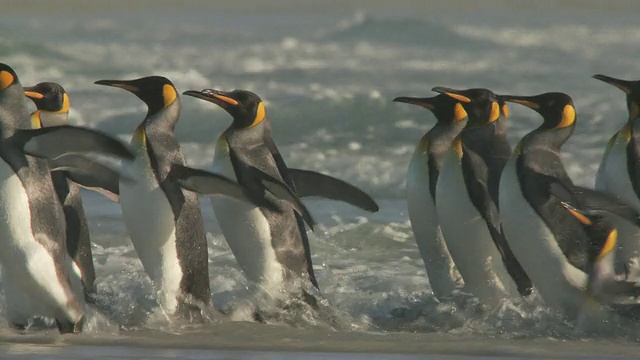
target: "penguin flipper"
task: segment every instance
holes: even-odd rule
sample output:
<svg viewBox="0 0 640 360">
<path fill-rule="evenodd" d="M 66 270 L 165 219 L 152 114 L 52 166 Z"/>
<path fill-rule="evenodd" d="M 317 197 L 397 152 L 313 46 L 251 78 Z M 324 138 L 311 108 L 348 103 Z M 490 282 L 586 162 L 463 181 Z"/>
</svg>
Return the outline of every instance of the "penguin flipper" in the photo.
<svg viewBox="0 0 640 360">
<path fill-rule="evenodd" d="M 115 202 L 119 202 L 119 181 L 133 182 L 134 180 L 109 167 L 97 161 L 82 155 L 76 154 L 67 154 L 48 161 L 52 172 L 57 171 L 65 172 L 67 178 L 83 187 L 101 194 Z"/>
<path fill-rule="evenodd" d="M 254 176 L 258 179 L 265 188 L 277 198 L 288 202 L 293 206 L 297 213 L 301 215 L 309 227 L 313 230 L 315 223 L 309 211 L 296 194 L 289 186 L 282 181 L 254 167 L 249 167 Z"/>
<path fill-rule="evenodd" d="M 221 175 L 204 170 L 191 168 L 177 163 L 173 163 L 167 178 L 175 182 L 181 187 L 189 191 L 195 192 L 202 195 L 212 196 L 213 195 L 225 195 L 243 201 L 250 203 L 254 203 L 244 188 L 236 182 Z"/>
<path fill-rule="evenodd" d="M 34 129 L 25 129 L 16 131 L 12 138 L 13 141 L 28 154 L 33 156 L 50 159 L 71 153 L 93 153 L 130 160 L 134 159 L 134 155 L 127 145 L 120 141 L 110 136 L 98 131 L 86 128 L 66 125 Z"/>
<path fill-rule="evenodd" d="M 321 173 L 307 170 L 289 168 L 288 173 L 294 184 L 299 197 L 307 197 L 316 196 L 334 200 L 342 201 L 369 212 L 377 212 L 379 208 L 375 201 L 366 193 L 355 186 L 344 181 Z"/>
<path fill-rule="evenodd" d="M 640 227 L 640 214 L 632 207 L 605 193 L 595 190 L 583 187 L 562 183 L 558 181 L 550 184 L 549 189 L 550 193 L 557 198 L 562 201 L 587 212 L 605 212 L 622 218 Z"/>
<path fill-rule="evenodd" d="M 527 296 L 531 294 L 533 286 L 531 281 L 528 275 L 510 248 L 501 226 L 501 218 L 496 201 L 492 197 L 489 190 L 486 179 L 488 178 L 488 169 L 483 161 L 471 151 L 465 151 L 462 160 L 462 165 L 464 181 L 470 198 L 475 208 L 478 210 L 485 221 L 493 241 L 501 256 L 504 266 L 516 285 L 519 293 L 523 296 Z"/>
</svg>

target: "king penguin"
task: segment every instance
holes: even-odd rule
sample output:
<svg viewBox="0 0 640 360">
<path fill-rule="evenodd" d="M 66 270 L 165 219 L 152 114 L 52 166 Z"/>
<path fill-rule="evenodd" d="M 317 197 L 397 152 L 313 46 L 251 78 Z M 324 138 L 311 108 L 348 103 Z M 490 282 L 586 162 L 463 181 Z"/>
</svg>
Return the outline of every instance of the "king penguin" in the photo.
<svg viewBox="0 0 640 360">
<path fill-rule="evenodd" d="M 36 315 L 55 319 L 60 333 L 81 332 L 85 310 L 83 289 L 78 268 L 67 254 L 64 213 L 55 191 L 46 158 L 56 158 L 72 152 L 92 151 L 96 153 L 114 155 L 122 159 L 132 159 L 132 153 L 120 142 L 91 130 L 68 126 L 50 128 L 32 129 L 23 89 L 14 70 L 6 64 L 0 64 L 0 236 L 2 276 L 5 293 L 15 291 L 15 295 L 6 296 L 6 301 L 19 300 L 17 304 L 8 305 L 7 318 L 14 327 L 26 327 L 28 319 Z"/>
<path fill-rule="evenodd" d="M 596 189 L 609 193 L 631 203 L 635 208 L 640 210 L 640 200 L 636 189 L 640 188 L 636 183 L 637 179 L 634 168 L 639 156 L 636 150 L 634 134 L 634 121 L 640 118 L 640 81 L 630 81 L 618 79 L 602 75 L 594 75 L 593 78 L 603 81 L 620 89 L 626 94 L 627 107 L 629 116 L 624 126 L 610 138 L 604 153 L 596 178 Z"/>
<path fill-rule="evenodd" d="M 562 146 L 572 133 L 576 124 L 576 113 L 572 98 L 563 93 L 552 92 L 533 96 L 503 96 L 504 100 L 524 105 L 538 112 L 543 118 L 543 124 L 523 137 L 506 165 L 501 178 L 499 195 L 504 232 L 511 248 L 520 261 L 547 304 L 564 310 L 569 317 L 574 317 L 587 285 L 587 273 L 590 266 L 588 253 L 589 245 L 589 235 L 578 219 L 565 209 L 558 198 L 551 195 L 550 188 L 556 182 L 569 189 L 574 187 L 562 163 L 560 151 Z"/>
<path fill-rule="evenodd" d="M 156 288 L 161 308 L 171 316 L 176 316 L 189 320 L 199 320 L 210 317 L 209 310 L 213 308 L 209 281 L 208 252 L 202 216 L 197 194 L 183 189 L 173 178 L 171 174 L 177 167 L 181 172 L 188 171 L 185 160 L 174 134 L 180 111 L 180 100 L 174 85 L 166 77 L 150 76 L 132 80 L 99 80 L 96 84 L 116 87 L 132 92 L 148 106 L 147 116 L 135 130 L 131 143 L 137 157 L 126 173 L 131 174 L 135 182 L 119 182 L 120 201 L 126 226 L 135 249 L 146 271 Z M 219 194 L 239 196 L 224 178 L 215 184 Z"/>
<path fill-rule="evenodd" d="M 460 132 L 464 126 L 467 118 L 467 114 L 460 102 L 444 94 L 433 97 L 422 98 L 410 97 L 397 97 L 393 101 L 421 106 L 433 112 L 437 122 L 420 140 L 412 156 L 407 173 L 406 184 L 406 195 L 409 217 L 415 239 L 424 262 L 430 285 L 435 297 L 441 301 L 450 296 L 453 291 L 462 287 L 463 281 L 450 254 L 442 235 L 435 206 L 436 202 L 436 185 L 443 161 L 452 141 Z"/>
<path fill-rule="evenodd" d="M 617 274 L 614 268 L 614 262 L 617 245 L 618 231 L 609 219 L 610 215 L 604 210 L 582 210 L 577 208 L 572 204 L 564 201 L 560 204 L 588 229 L 590 240 L 587 250 L 588 261 L 591 265 L 588 271 L 588 280 L 586 290 L 586 294 L 601 303 L 606 304 L 620 303 L 626 298 L 640 296 L 640 284 L 636 281 L 630 281 L 627 274 Z"/>
<path fill-rule="evenodd" d="M 496 95 L 488 89 L 456 90 L 437 86 L 434 91 L 445 94 L 461 102 L 468 115 L 468 120 L 462 132 L 454 139 L 446 156 L 436 189 L 436 207 L 445 241 L 463 278 L 466 291 L 478 297 L 484 304 L 492 306 L 498 303 L 506 297 L 517 297 L 519 292 L 523 296 L 531 293 L 531 281 L 509 247 L 501 227 L 501 221 L 498 205 L 498 183 L 501 171 L 511 151 L 503 130 L 498 132 L 495 123 L 501 121 L 504 113 Z"/>
<path fill-rule="evenodd" d="M 51 175 L 58 198 L 63 207 L 66 223 L 66 244 L 68 253 L 80 270 L 86 298 L 90 299 L 96 293 L 95 284 L 95 272 L 89 230 L 83 206 L 79 185 L 68 180 L 69 174 L 64 171 L 54 171 Z M 61 85 L 51 82 L 44 82 L 31 87 L 24 87 L 24 94 L 35 103 L 37 110 L 30 115 L 32 125 L 34 129 L 68 124 L 69 102 L 69 96 Z"/>
<path fill-rule="evenodd" d="M 294 210 L 290 203 L 274 199 L 270 200 L 273 206 L 258 206 L 241 203 L 231 199 L 215 198 L 211 200 L 215 215 L 230 248 L 249 282 L 277 299 L 287 294 L 308 297 L 306 282 L 317 288 L 318 284 L 313 270 L 310 249 L 302 214 Z M 258 184 L 258 176 L 262 173 L 283 181 L 295 191 L 284 161 L 271 137 L 271 130 L 263 101 L 255 94 L 249 91 L 237 90 L 229 92 L 208 89 L 201 91 L 188 90 L 184 94 L 211 102 L 223 108 L 233 117 L 233 122 L 222 134 L 217 141 L 212 171 L 238 181 L 240 185 L 252 189 L 261 197 L 262 187 Z M 305 221 L 312 227 L 314 223 L 308 214 Z M 291 284 L 297 284 L 297 289 Z"/>
<path fill-rule="evenodd" d="M 597 190 L 604 192 L 632 206 L 635 210 L 640 212 L 640 174 L 637 169 L 640 164 L 640 149 L 636 135 L 635 127 L 640 119 L 640 81 L 630 81 L 617 79 L 603 75 L 593 75 L 595 79 L 601 80 L 618 88 L 626 94 L 626 99 L 629 116 L 624 126 L 610 138 L 597 173 L 595 186 Z M 629 227 L 623 222 L 615 222 L 618 232 L 619 254 L 621 258 L 617 263 L 640 257 L 640 227 Z"/>
</svg>

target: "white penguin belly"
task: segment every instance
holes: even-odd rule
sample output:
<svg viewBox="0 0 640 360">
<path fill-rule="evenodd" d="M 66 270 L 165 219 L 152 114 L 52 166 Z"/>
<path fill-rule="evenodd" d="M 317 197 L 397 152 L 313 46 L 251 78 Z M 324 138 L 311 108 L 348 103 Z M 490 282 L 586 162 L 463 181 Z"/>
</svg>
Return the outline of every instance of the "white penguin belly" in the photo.
<svg viewBox="0 0 640 360">
<path fill-rule="evenodd" d="M 628 171 L 627 160 L 627 145 L 626 141 L 616 141 L 610 150 L 606 159 L 603 163 L 602 180 L 599 182 L 605 185 L 600 190 L 633 207 L 636 211 L 640 212 L 640 201 L 633 188 Z M 619 251 L 616 257 L 616 262 L 618 266 L 627 263 L 630 258 L 637 257 L 640 253 L 640 231 L 635 225 L 622 221 L 616 221 L 616 226 L 619 233 L 618 245 Z"/>
<path fill-rule="evenodd" d="M 409 216 L 414 236 L 424 262 L 431 287 L 435 296 L 440 299 L 450 295 L 453 290 L 462 286 L 462 280 L 457 270 L 445 243 L 438 221 L 436 209 L 429 190 L 430 182 L 429 176 L 428 159 L 426 154 L 420 154 L 417 149 L 411 160 L 407 174 L 406 187 L 406 194 Z"/>
<path fill-rule="evenodd" d="M 70 282 L 59 279 L 56 270 L 55 260 L 50 252 L 40 243 L 36 239 L 32 232 L 30 207 L 27 194 L 22 183 L 9 164 L 0 159 L 0 243 L 3 250 L 0 253 L 0 258 L 2 265 L 2 277 L 5 288 L 6 300 L 8 304 L 8 318 L 12 321 L 20 322 L 34 316 L 41 316 L 76 322 L 80 320 L 84 312 L 84 298 L 81 292 L 73 293 Z M 65 257 L 67 269 L 71 268 L 71 258 Z"/>
<path fill-rule="evenodd" d="M 465 285 L 465 290 L 471 293 L 487 304 L 494 304 L 508 296 L 517 296 L 517 289 L 513 281 L 508 274 L 483 218 L 477 209 L 473 206 L 464 182 L 461 163 L 456 152 L 450 151 L 446 156 L 436 189 L 437 209 L 438 217 L 444 238 L 450 253 L 463 278 Z"/>
<path fill-rule="evenodd" d="M 135 182 L 120 182 L 120 201 L 124 220 L 132 242 L 145 270 L 153 282 L 157 292 L 160 305 L 170 314 L 174 313 L 178 304 L 177 298 L 181 295 L 180 284 L 183 274 L 177 255 L 175 228 L 175 218 L 170 204 L 164 192 L 160 187 L 153 171 L 145 149 L 139 152 L 133 163 L 123 165 L 123 170 L 135 179 Z"/>
<path fill-rule="evenodd" d="M 284 270 L 281 263 L 277 261 L 275 252 L 272 245 L 270 226 L 267 219 L 258 207 L 231 198 L 219 196 L 211 198 L 211 203 L 217 220 L 225 238 L 237 261 L 248 281 L 275 295 L 276 292 L 282 288 L 284 277 Z M 212 168 L 212 171 L 225 176 L 236 181 L 235 173 L 227 150 L 217 145 Z"/>
<path fill-rule="evenodd" d="M 561 308 L 565 310 L 578 310 L 583 302 L 583 293 L 587 283 L 587 275 L 582 271 L 569 263 L 557 243 L 554 235 L 544 221 L 527 201 L 522 194 L 519 180 L 516 173 L 515 158 L 511 158 L 507 163 L 501 176 L 499 197 L 503 229 L 511 249 L 548 305 Z"/>
</svg>

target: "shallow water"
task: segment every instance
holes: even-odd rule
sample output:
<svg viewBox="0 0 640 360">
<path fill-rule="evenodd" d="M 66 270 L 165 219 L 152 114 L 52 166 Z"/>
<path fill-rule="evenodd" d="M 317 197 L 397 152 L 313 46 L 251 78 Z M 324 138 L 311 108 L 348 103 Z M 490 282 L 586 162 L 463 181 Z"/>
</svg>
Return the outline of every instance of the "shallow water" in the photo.
<svg viewBox="0 0 640 360">
<path fill-rule="evenodd" d="M 92 318 L 86 335 L 62 338 L 35 326 L 27 335 L 17 335 L 2 321 L 5 354 L 16 358 L 47 354 L 54 358 L 78 358 L 93 353 L 98 358 L 186 357 L 191 358 L 254 358 L 264 353 L 209 350 L 242 348 L 308 352 L 269 353 L 275 358 L 345 358 L 344 354 L 308 353 L 314 351 L 429 353 L 434 357 L 494 355 L 580 357 L 606 353 L 628 355 L 638 351 L 639 326 L 612 319 L 594 332 L 581 331 L 544 306 L 539 298 L 514 303 L 507 301 L 496 309 L 481 309 L 475 301 L 461 294 L 453 303 L 438 303 L 432 296 L 409 225 L 404 198 L 404 175 L 415 143 L 434 121 L 423 109 L 389 101 L 396 96 L 429 96 L 434 86 L 491 88 L 499 93 L 530 95 L 548 91 L 563 91 L 573 96 L 578 112 L 578 127 L 564 148 L 564 160 L 570 174 L 578 184 L 591 185 L 608 137 L 622 125 L 627 116 L 622 92 L 589 77 L 597 72 L 628 79 L 639 79 L 640 29 L 631 2 L 618 1 L 604 10 L 598 1 L 558 5 L 553 11 L 531 4 L 502 6 L 497 0 L 485 6 L 463 0 L 455 9 L 429 2 L 397 1 L 391 7 L 385 2 L 334 2 L 320 10 L 313 2 L 276 1 L 271 8 L 259 2 L 244 1 L 219 7 L 196 1 L 181 7 L 164 1 L 152 8 L 147 2 L 132 3 L 129 9 L 53 2 L 51 11 L 28 9 L 29 0 L 0 13 L 0 60 L 14 66 L 25 86 L 41 81 L 59 81 L 71 95 L 71 123 L 95 127 L 127 139 L 145 114 L 144 105 L 129 93 L 92 85 L 97 79 L 128 78 L 157 74 L 169 77 L 180 91 L 212 87 L 230 90 L 238 87 L 255 91 L 266 101 L 276 140 L 289 166 L 323 171 L 351 182 L 372 193 L 382 210 L 372 215 L 342 204 L 318 200 L 306 200 L 319 226 L 310 236 L 315 271 L 329 308 L 345 332 L 329 332 L 335 323 L 316 318 L 300 309 L 270 319 L 268 332 L 264 325 L 220 325 L 221 331 L 170 326 L 158 309 L 150 283 L 136 257 L 121 220 L 119 206 L 90 192 L 83 193 L 91 228 L 97 270 L 100 314 Z M 208 168 L 212 158 L 214 138 L 231 122 L 227 114 L 208 103 L 183 97 L 181 119 L 176 130 L 190 165 Z M 222 309 L 235 305 L 246 293 L 246 284 L 216 224 L 207 199 L 201 201 L 207 223 L 211 280 L 215 305 Z M 511 144 L 541 122 L 533 111 L 513 104 L 509 123 Z M 186 347 L 198 349 L 180 353 L 170 349 Z M 346 338 L 359 345 L 349 348 Z M 302 341 L 286 341 L 299 335 Z M 241 333 L 228 330 L 239 326 Z"/>
</svg>

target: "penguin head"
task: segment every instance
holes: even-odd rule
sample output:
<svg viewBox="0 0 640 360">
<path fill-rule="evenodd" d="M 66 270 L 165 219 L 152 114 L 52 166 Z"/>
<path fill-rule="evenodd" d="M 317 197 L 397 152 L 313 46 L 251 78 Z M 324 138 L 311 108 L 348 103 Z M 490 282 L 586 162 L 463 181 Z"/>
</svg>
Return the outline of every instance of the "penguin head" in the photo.
<svg viewBox="0 0 640 360">
<path fill-rule="evenodd" d="M 640 81 L 631 81 L 613 78 L 608 76 L 598 74 L 593 76 L 593 78 L 600 80 L 616 87 L 626 93 L 627 105 L 629 113 L 629 120 L 633 120 L 640 117 Z"/>
<path fill-rule="evenodd" d="M 67 94 L 62 86 L 56 83 L 50 82 L 43 82 L 31 87 L 23 87 L 24 94 L 34 102 L 38 110 L 58 113 L 69 112 L 69 99 Z"/>
<path fill-rule="evenodd" d="M 433 113 L 439 123 L 450 124 L 457 123 L 467 118 L 467 114 L 460 102 L 457 100 L 444 94 L 440 94 L 434 97 L 418 98 L 420 97 L 397 97 L 392 100 L 395 102 L 406 103 L 420 106 L 429 110 Z"/>
<path fill-rule="evenodd" d="M 185 95 L 191 96 L 211 102 L 219 106 L 229 113 L 233 118 L 233 127 L 240 129 L 251 128 L 261 123 L 266 117 L 266 113 L 263 101 L 261 100 L 259 96 L 252 92 L 244 90 L 235 90 L 228 92 L 212 89 L 205 89 L 201 91 L 190 90 L 183 93 Z"/>
<path fill-rule="evenodd" d="M 501 115 L 501 109 L 496 95 L 491 91 L 487 89 L 478 88 L 463 90 L 458 90 L 442 87 L 433 87 L 433 91 L 446 95 L 460 102 L 468 116 L 467 128 L 472 128 L 484 126 L 488 125 L 498 120 Z"/>
<path fill-rule="evenodd" d="M 175 87 L 169 79 L 161 76 L 150 76 L 132 80 L 100 80 L 95 82 L 95 84 L 117 87 L 128 91 L 134 94 L 144 102 L 148 107 L 148 115 L 154 114 L 171 105 L 178 99 L 178 94 Z"/>
<path fill-rule="evenodd" d="M 10 87 L 15 84 L 19 84 L 18 76 L 12 68 L 4 63 L 0 63 L 0 92 L 4 91 Z"/>
<path fill-rule="evenodd" d="M 576 218 L 584 227 L 589 234 L 590 238 L 587 254 L 589 263 L 596 263 L 601 261 L 607 256 L 616 248 L 617 240 L 617 230 L 602 214 L 595 210 L 588 211 L 586 210 L 580 210 L 567 202 L 561 200 L 560 204 Z"/>
<path fill-rule="evenodd" d="M 576 114 L 574 104 L 572 99 L 568 94 L 557 92 L 549 92 L 533 96 L 524 96 L 500 95 L 504 101 L 516 103 L 529 107 L 539 113 L 543 117 L 544 122 L 540 129 L 561 129 L 575 126 Z"/>
</svg>

